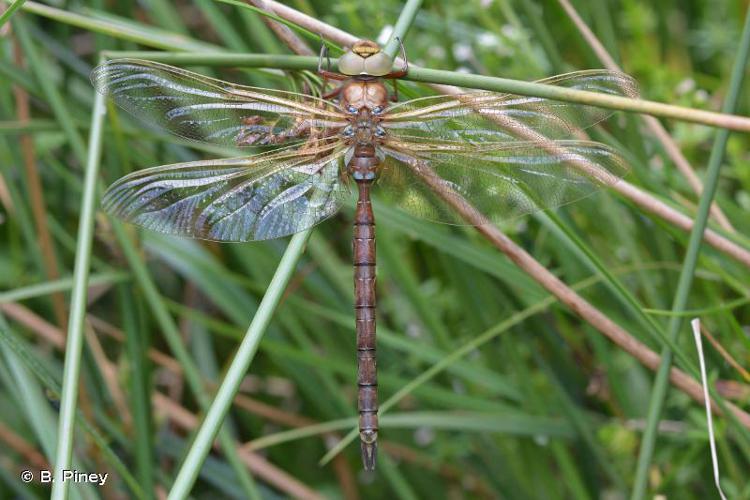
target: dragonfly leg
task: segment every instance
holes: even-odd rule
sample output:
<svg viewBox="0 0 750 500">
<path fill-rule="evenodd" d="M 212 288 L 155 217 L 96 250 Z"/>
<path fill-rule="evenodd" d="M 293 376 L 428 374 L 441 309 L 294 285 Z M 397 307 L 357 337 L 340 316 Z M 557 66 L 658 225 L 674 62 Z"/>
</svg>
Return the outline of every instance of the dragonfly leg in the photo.
<svg viewBox="0 0 750 500">
<path fill-rule="evenodd" d="M 248 146 L 254 144 L 269 134 L 270 128 L 261 125 L 263 118 L 257 115 L 244 117 L 242 120 L 242 127 L 235 140 L 237 146 Z"/>
<path fill-rule="evenodd" d="M 329 100 L 337 97 L 341 92 L 343 88 L 343 86 L 339 85 L 334 89 L 322 95 L 323 99 L 329 99 Z M 325 89 L 325 78 L 323 88 Z"/>
<path fill-rule="evenodd" d="M 398 102 L 399 98 L 398 93 L 398 84 L 396 80 L 397 79 L 393 79 L 393 92 L 390 97 L 391 102 Z"/>
<path fill-rule="evenodd" d="M 327 70 L 330 70 L 331 64 L 330 65 L 329 50 L 326 45 L 322 34 L 320 34 L 321 42 L 321 48 L 319 54 L 318 71 L 320 74 L 323 70 L 323 59 L 325 58 L 327 62 Z"/>
<path fill-rule="evenodd" d="M 321 34 L 321 49 L 319 55 L 318 69 L 317 71 L 319 75 L 323 77 L 323 88 L 325 88 L 326 80 L 329 79 L 341 81 L 345 80 L 350 77 L 331 71 L 331 65 L 328 48 L 325 44 Z M 323 70 L 323 60 L 326 59 L 326 68 Z"/>
<path fill-rule="evenodd" d="M 400 38 L 397 39 L 400 45 L 401 57 L 404 63 L 401 69 L 387 74 L 381 77 L 387 79 L 394 79 L 401 78 L 407 75 L 409 70 L 408 60 L 404 46 Z"/>
<path fill-rule="evenodd" d="M 320 75 L 324 78 L 339 81 L 347 80 L 347 79 L 351 77 L 342 74 L 330 71 L 324 70 L 319 70 L 318 73 Z"/>
<path fill-rule="evenodd" d="M 299 138 L 310 132 L 310 123 L 306 120 L 301 121 L 289 129 L 276 134 L 272 132 L 273 128 L 269 126 L 260 126 L 261 117 L 248 117 L 243 122 L 244 127 L 237 137 L 236 142 L 237 146 L 266 145 L 275 145 L 280 144 L 290 139 Z"/>
</svg>

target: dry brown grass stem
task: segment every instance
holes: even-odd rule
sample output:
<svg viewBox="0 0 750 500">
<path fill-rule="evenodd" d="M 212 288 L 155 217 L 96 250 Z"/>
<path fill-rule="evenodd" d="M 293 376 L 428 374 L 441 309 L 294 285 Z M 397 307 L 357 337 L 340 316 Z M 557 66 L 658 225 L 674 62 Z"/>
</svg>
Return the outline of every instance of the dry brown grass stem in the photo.
<svg viewBox="0 0 750 500">
<path fill-rule="evenodd" d="M 322 499 L 317 493 L 282 470 L 276 467 L 257 454 L 241 448 L 240 443 L 237 443 L 239 457 L 257 477 L 265 481 L 294 498 Z M 29 309 L 19 304 L 11 302 L 0 305 L 0 310 L 41 337 L 50 344 L 62 350 L 65 345 L 64 331 L 49 323 Z M 197 427 L 197 417 L 171 399 L 159 393 L 155 393 L 153 401 L 157 409 L 162 411 L 171 421 L 184 430 L 191 431 Z M 179 364 L 172 358 L 152 349 L 149 355 L 159 364 L 169 370 L 180 371 Z M 121 331 L 101 320 L 88 316 L 92 324 L 103 326 L 102 331 L 123 342 L 124 335 Z M 99 369 L 105 374 L 116 374 L 118 369 L 103 355 L 103 351 L 94 357 Z M 115 378 L 109 382 L 117 383 Z"/>
<path fill-rule="evenodd" d="M 554 295 L 570 309 L 650 369 L 657 370 L 661 357 L 635 338 L 575 292 L 504 234 L 466 200 L 452 190 L 430 169 L 412 165 L 415 171 L 437 193 L 465 220 L 476 227 L 479 232 L 522 269 Z M 637 188 L 621 180 L 615 184 L 614 188 L 639 206 L 687 231 L 692 227 L 693 221 Z M 358 38 L 343 31 L 272 0 L 266 0 L 266 4 L 276 14 L 309 30 L 319 33 L 342 45 L 349 45 Z M 696 380 L 677 368 L 671 368 L 670 379 L 673 384 L 699 403 L 704 404 L 702 387 Z M 750 253 L 714 232 L 709 238 L 707 230 L 705 238 L 709 244 L 750 266 Z M 520 128 L 514 125 L 513 129 L 520 133 L 524 139 L 538 141 L 543 148 L 557 147 L 553 142 L 532 130 Z M 750 428 L 750 415 L 730 403 L 725 403 L 743 425 Z M 461 91 L 453 86 L 442 89 L 445 94 L 455 94 Z M 716 412 L 716 404 L 711 405 Z M 720 247 L 715 246 L 720 242 Z"/>
<path fill-rule="evenodd" d="M 301 39 L 287 26 L 277 21 L 262 15 L 261 20 L 273 31 L 276 36 L 294 52 L 298 55 L 309 56 L 315 55 L 315 52 L 310 49 L 305 42 Z M 273 13 L 266 0 L 247 0 L 248 3 L 262 10 Z"/>
<path fill-rule="evenodd" d="M 613 186 L 614 190 L 644 210 L 687 232 L 691 230 L 693 222 L 689 217 L 665 204 L 646 192 L 625 181 L 621 180 Z M 268 7 L 277 15 L 316 33 L 320 33 L 328 39 L 342 45 L 350 45 L 359 38 L 273 0 L 265 0 Z M 708 230 L 703 234 L 706 243 L 735 259 L 744 265 L 750 268 L 750 252 L 715 231 Z M 461 91 L 455 87 L 444 85 L 431 85 L 436 91 L 446 94 L 454 94 Z M 395 64 L 399 64 L 398 58 Z"/>
<path fill-rule="evenodd" d="M 235 404 L 249 411 L 263 414 L 267 418 L 281 422 L 286 421 L 286 425 L 296 426 L 293 422 L 304 418 L 278 410 L 272 406 L 253 400 L 237 393 L 234 400 Z M 283 43 L 299 56 L 310 56 L 315 54 L 304 41 L 295 34 L 290 28 L 279 22 L 264 16 L 262 20 Z M 359 496 L 353 471 L 347 461 L 342 457 L 337 457 L 333 463 L 334 472 L 337 478 L 342 493 L 347 500 L 358 500 Z M 273 13 L 266 0 L 245 0 L 251 5 L 268 12 Z M 328 434 L 323 439 L 333 438 L 334 434 Z M 243 453 L 249 450 L 238 450 Z"/>
<path fill-rule="evenodd" d="M 27 179 L 29 200 L 31 207 L 46 275 L 51 280 L 57 280 L 60 276 L 53 242 L 47 222 L 47 216 L 42 184 L 37 167 L 33 141 L 30 134 L 26 133 L 20 135 L 20 146 Z M 20 86 L 14 84 L 13 89 L 15 98 L 17 115 L 20 124 L 27 124 L 31 118 L 29 99 L 28 93 Z M 51 295 L 54 314 L 58 325 L 64 328 L 67 324 L 66 302 L 64 296 L 60 291 Z M 22 49 L 15 43 L 14 50 L 15 63 L 19 68 L 24 66 Z"/>
<path fill-rule="evenodd" d="M 31 444 L 0 421 L 0 442 L 4 443 L 4 454 L 9 455 L 9 451 L 13 450 L 24 458 L 25 463 L 35 468 L 49 470 L 50 466 L 44 456 Z"/>
<path fill-rule="evenodd" d="M 10 318 L 26 327 L 48 343 L 58 349 L 64 349 L 63 332 L 24 306 L 13 302 L 0 304 L 0 310 Z M 308 417 L 283 410 L 238 392 L 234 400 L 235 405 L 274 424 L 294 428 L 300 428 L 319 423 Z M 431 469 L 448 478 L 459 480 L 458 470 L 444 465 L 437 466 L 434 461 L 405 446 L 385 441 L 382 446 L 395 457 Z M 154 397 L 154 404 L 169 418 L 171 423 L 182 429 L 194 429 L 197 417 L 170 398 L 158 392 Z M 359 497 L 351 468 L 344 456 L 339 454 L 333 460 L 332 465 L 347 500 L 355 500 Z M 152 348 L 148 353 L 149 358 L 156 364 L 174 376 L 181 374 L 181 368 L 178 362 L 167 354 Z M 120 329 L 97 317 L 89 314 L 87 318 L 95 330 L 122 343 L 125 335 Z M 473 476 L 470 489 L 485 497 L 489 487 L 477 477 Z M 243 457 L 252 452 L 250 443 L 238 444 L 241 458 L 250 466 L 250 462 Z M 96 360 L 100 367 L 105 366 L 107 370 L 116 373 L 113 367 L 106 358 L 97 356 Z M 334 442 L 341 438 L 337 433 L 328 433 L 321 436 L 324 440 Z M 215 384 L 208 383 L 207 388 L 211 390 L 215 389 Z M 6 437 L 0 431 L 0 442 Z M 271 473 L 271 477 L 280 477 Z M 290 494 L 290 490 L 282 489 Z M 251 462 L 256 465 L 261 463 Z"/>
<path fill-rule="evenodd" d="M 705 326 L 701 321 L 700 328 L 703 335 L 712 345 L 725 361 L 737 371 L 746 382 L 750 382 L 750 372 L 738 363 L 736 359 L 724 348 Z"/>
<path fill-rule="evenodd" d="M 437 178 L 430 178 L 430 174 L 435 174 L 428 168 L 417 168 L 417 173 L 468 222 L 476 226 L 480 233 L 534 279 L 557 297 L 564 304 L 626 351 L 652 370 L 656 370 L 659 366 L 660 356 L 636 339 L 566 285 L 493 225 L 467 201 L 454 192 L 446 192 L 446 185 Z M 687 231 L 693 226 L 692 220 L 639 189 L 623 181 L 615 183 L 614 188 L 637 205 Z M 277 15 L 320 33 L 341 44 L 351 44 L 355 37 L 271 0 L 266 1 Z M 704 237 L 708 243 L 750 267 L 750 253 L 714 232 L 707 231 Z M 670 377 L 673 384 L 699 403 L 703 403 L 703 392 L 700 384 L 681 370 L 673 367 Z M 513 124 L 505 124 L 523 135 L 524 139 L 536 141 L 545 149 L 557 147 L 553 142 L 531 130 L 520 128 Z M 744 425 L 750 428 L 750 415 L 728 402 L 727 405 Z M 450 87 L 443 90 L 447 94 L 459 93 L 458 89 Z"/>
<path fill-rule="evenodd" d="M 687 180 L 694 192 L 700 197 L 703 190 L 702 182 L 695 173 L 692 167 L 670 135 L 656 118 L 648 115 L 640 115 L 647 127 L 662 144 L 665 151 L 677 168 Z M 608 69 L 614 71 L 623 71 L 588 26 L 579 15 L 569 0 L 557 0 L 603 65 Z M 721 227 L 730 232 L 736 232 L 728 219 L 714 201 L 711 207 L 711 215 Z"/>
<path fill-rule="evenodd" d="M 258 478 L 295 498 L 310 500 L 321 500 L 325 498 L 286 472 L 273 465 L 260 455 L 237 446 L 237 455 Z M 168 418 L 171 422 L 189 433 L 197 429 L 199 422 L 198 417 L 168 397 L 158 392 L 154 392 L 152 402 L 157 411 Z M 218 444 L 214 442 L 214 448 L 218 450 Z"/>
<path fill-rule="evenodd" d="M 101 373 L 115 407 L 117 411 L 118 417 L 122 422 L 126 432 L 132 431 L 132 425 L 133 421 L 128 400 L 121 387 L 117 368 L 108 358 L 91 324 L 88 321 L 85 326 L 85 331 L 86 339 L 93 357 L 96 363 L 100 368 Z"/>
<path fill-rule="evenodd" d="M 422 178 L 425 183 L 439 195 L 466 221 L 475 226 L 479 232 L 516 264 L 557 298 L 570 309 L 651 370 L 657 370 L 660 364 L 660 355 L 635 338 L 569 287 L 504 234 L 464 198 L 453 190 L 431 169 L 425 165 L 411 164 L 413 171 Z M 699 403 L 704 404 L 703 390 L 701 384 L 684 372 L 676 368 L 672 368 L 670 374 L 671 383 Z M 750 429 L 750 415 L 727 401 L 727 406 L 744 426 Z M 719 413 L 718 408 L 712 403 L 713 411 Z"/>
</svg>

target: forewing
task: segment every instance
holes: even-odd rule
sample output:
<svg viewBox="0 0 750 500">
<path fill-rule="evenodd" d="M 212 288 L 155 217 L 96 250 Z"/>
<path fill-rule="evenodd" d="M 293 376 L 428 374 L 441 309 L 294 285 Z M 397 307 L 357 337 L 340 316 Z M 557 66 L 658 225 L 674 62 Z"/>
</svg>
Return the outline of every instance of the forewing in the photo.
<svg viewBox="0 0 750 500">
<path fill-rule="evenodd" d="M 115 216 L 148 229 L 170 234 L 211 240 L 236 242 L 271 239 L 292 234 L 311 227 L 332 215 L 338 210 L 344 188 L 341 182 L 341 171 L 345 148 L 340 145 L 321 150 L 273 153 L 244 158 L 225 159 L 182 163 L 137 171 L 118 180 L 106 191 L 102 202 L 106 211 Z"/>
<path fill-rule="evenodd" d="M 530 139 L 529 130 L 550 139 L 576 138 L 580 131 L 604 119 L 611 114 L 612 110 L 534 97 L 527 97 L 489 92 L 475 92 L 458 95 L 420 98 L 393 105 L 384 116 L 383 125 L 391 136 L 398 140 L 415 142 L 434 141 L 458 142 L 476 144 Z M 569 88 L 634 98 L 638 97 L 637 84 L 631 77 L 622 73 L 600 70 L 590 70 L 571 73 L 546 79 L 539 82 Z"/>
<path fill-rule="evenodd" d="M 415 216 L 438 222 L 454 224 L 468 224 L 445 198 L 450 197 L 466 207 L 473 207 L 495 223 L 539 210 L 557 207 L 585 197 L 604 186 L 612 185 L 628 172 L 626 162 L 612 149 L 600 143 L 578 141 L 556 141 L 545 149 L 532 142 L 497 144 L 484 147 L 435 147 L 415 153 L 408 150 L 384 149 L 385 156 L 379 178 L 380 189 L 376 190 L 377 196 Z"/>
<path fill-rule="evenodd" d="M 326 130 L 345 125 L 345 117 L 328 101 L 294 93 L 242 86 L 210 78 L 175 67 L 137 59 L 119 59 L 106 62 L 92 71 L 91 80 L 98 92 L 112 97 L 118 105 L 146 123 L 161 128 L 181 137 L 212 144 L 237 147 L 270 144 L 284 144 L 312 134 L 325 135 Z"/>
</svg>

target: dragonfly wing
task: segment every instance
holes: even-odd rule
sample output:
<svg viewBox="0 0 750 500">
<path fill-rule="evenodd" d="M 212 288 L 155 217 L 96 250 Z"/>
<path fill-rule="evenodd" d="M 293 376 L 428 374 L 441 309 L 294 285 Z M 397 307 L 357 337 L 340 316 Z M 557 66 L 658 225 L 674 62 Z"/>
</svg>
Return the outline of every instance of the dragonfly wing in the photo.
<svg viewBox="0 0 750 500">
<path fill-rule="evenodd" d="M 507 142 L 517 140 L 532 140 L 536 133 L 550 139 L 576 138 L 580 131 L 605 119 L 611 114 L 613 110 L 535 97 L 528 97 L 490 92 L 474 92 L 459 95 L 419 98 L 392 106 L 384 116 L 383 125 L 392 137 L 400 140 L 419 141 L 445 141 L 477 144 L 491 142 Z M 571 73 L 546 79 L 538 82 L 568 88 L 635 98 L 639 96 L 636 82 L 626 74 L 602 70 L 591 70 Z"/>
<path fill-rule="evenodd" d="M 459 203 L 469 204 L 495 223 L 539 210 L 561 206 L 587 196 L 603 186 L 612 185 L 628 172 L 627 164 L 614 150 L 600 143 L 580 141 L 555 141 L 541 149 L 537 143 L 523 142 L 490 145 L 483 147 L 436 147 L 416 153 L 408 149 L 384 148 L 385 156 L 379 178 L 384 187 L 377 190 L 377 195 L 415 216 L 438 222 L 453 224 L 467 224 L 439 192 L 445 195 L 459 194 Z"/>
<path fill-rule="evenodd" d="M 115 182 L 105 193 L 102 203 L 108 213 L 145 228 L 169 234 L 212 240 L 241 242 L 276 238 L 292 234 L 311 227 L 332 215 L 338 210 L 345 189 L 341 182 L 342 163 L 346 149 L 341 145 L 324 151 L 300 151 L 265 154 L 250 157 L 190 162 L 157 167 L 134 172 Z"/>
<path fill-rule="evenodd" d="M 207 77 L 175 67 L 137 59 L 118 59 L 106 62 L 92 71 L 91 80 L 98 92 L 112 97 L 118 105 L 146 123 L 160 128 L 187 139 L 225 146 L 245 146 L 287 143 L 315 133 L 323 136 L 327 129 L 345 126 L 346 119 L 330 102 L 301 94 L 236 85 Z"/>
</svg>

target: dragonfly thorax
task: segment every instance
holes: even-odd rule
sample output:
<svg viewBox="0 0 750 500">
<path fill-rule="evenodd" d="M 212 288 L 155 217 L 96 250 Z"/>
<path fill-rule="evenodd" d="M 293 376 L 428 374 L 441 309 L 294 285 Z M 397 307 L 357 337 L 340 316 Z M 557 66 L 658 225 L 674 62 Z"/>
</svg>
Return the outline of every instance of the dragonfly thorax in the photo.
<svg viewBox="0 0 750 500">
<path fill-rule="evenodd" d="M 349 124 L 342 130 L 342 135 L 349 144 L 355 144 L 362 145 L 382 143 L 386 135 L 385 129 L 380 125 L 381 119 L 377 115 L 373 115 L 367 108 L 363 108 L 354 116 L 349 120 Z"/>
<path fill-rule="evenodd" d="M 340 105 L 347 114 L 356 115 L 363 108 L 369 109 L 375 115 L 382 113 L 386 108 L 388 101 L 388 92 L 383 82 L 379 79 L 371 79 L 365 80 L 356 78 L 346 82 L 341 90 Z"/>
<path fill-rule="evenodd" d="M 384 141 L 386 135 L 385 130 L 381 125 L 382 117 L 388 102 L 388 93 L 382 82 L 378 79 L 372 79 L 364 80 L 356 78 L 345 83 L 341 93 L 340 105 L 347 114 L 349 123 L 342 132 L 343 137 L 353 146 L 353 154 L 348 164 L 349 171 L 355 180 L 371 180 L 375 178 L 379 160 L 376 153 L 376 147 Z"/>
</svg>

